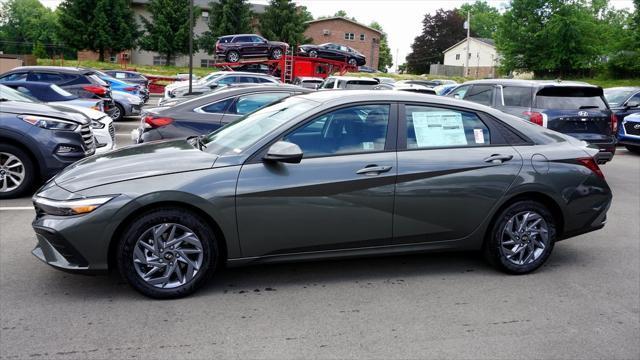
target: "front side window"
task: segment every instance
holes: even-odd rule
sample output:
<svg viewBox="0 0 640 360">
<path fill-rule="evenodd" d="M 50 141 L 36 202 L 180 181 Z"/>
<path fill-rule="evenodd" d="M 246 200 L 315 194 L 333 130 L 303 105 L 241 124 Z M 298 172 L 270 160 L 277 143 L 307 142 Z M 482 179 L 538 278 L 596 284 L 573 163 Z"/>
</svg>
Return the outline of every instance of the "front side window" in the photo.
<svg viewBox="0 0 640 360">
<path fill-rule="evenodd" d="M 465 86 L 461 86 L 455 89 L 451 92 L 450 96 L 455 98 L 458 99 L 463 99 L 470 87 L 469 85 Z"/>
<path fill-rule="evenodd" d="M 309 157 L 326 156 L 355 153 L 384 151 L 389 118 L 390 106 L 386 105 L 362 105 L 339 109 L 320 116 L 286 136 L 284 140 L 298 145 L 302 150 L 305 158 Z"/>
<path fill-rule="evenodd" d="M 226 76 L 228 77 L 224 77 L 216 81 L 219 84 L 227 85 L 229 84 L 236 83 L 237 81 L 237 77 L 235 76 Z"/>
<path fill-rule="evenodd" d="M 264 43 L 265 41 L 266 40 L 258 36 L 253 36 L 252 39 L 253 43 Z"/>
<path fill-rule="evenodd" d="M 227 112 L 227 113 L 231 114 L 244 115 L 255 111 L 260 108 L 270 104 L 288 96 L 289 96 L 289 93 L 265 93 L 263 94 L 254 94 L 250 95 L 240 96 L 235 103 Z"/>
<path fill-rule="evenodd" d="M 325 81 L 321 87 L 321 88 L 326 89 L 333 89 L 335 85 L 336 81 L 335 79 L 329 79 Z"/>
<path fill-rule="evenodd" d="M 493 93 L 494 87 L 491 85 L 475 85 L 464 95 L 464 100 L 472 101 L 481 104 L 489 106 L 492 105 L 493 99 Z"/>
<path fill-rule="evenodd" d="M 412 149 L 433 148 L 454 147 L 481 146 L 490 144 L 490 133 L 488 128 L 475 113 L 448 109 L 413 105 L 408 105 L 405 107 L 407 131 L 407 148 Z"/>
</svg>

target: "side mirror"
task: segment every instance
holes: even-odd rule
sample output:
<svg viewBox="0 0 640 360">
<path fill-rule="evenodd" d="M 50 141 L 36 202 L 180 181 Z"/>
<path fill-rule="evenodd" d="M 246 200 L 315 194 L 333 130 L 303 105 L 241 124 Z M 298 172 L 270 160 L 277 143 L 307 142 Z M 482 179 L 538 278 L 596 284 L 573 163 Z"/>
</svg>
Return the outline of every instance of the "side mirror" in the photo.
<svg viewBox="0 0 640 360">
<path fill-rule="evenodd" d="M 452 96 L 456 99 L 460 99 L 460 95 L 459 94 L 455 94 Z"/>
<path fill-rule="evenodd" d="M 636 108 L 640 106 L 640 101 L 638 101 L 632 100 L 634 101 L 629 101 L 626 105 L 627 108 Z"/>
<path fill-rule="evenodd" d="M 299 146 L 296 144 L 284 141 L 278 141 L 271 146 L 268 151 L 263 160 L 276 162 L 291 163 L 300 163 L 303 157 L 303 153 Z"/>
<path fill-rule="evenodd" d="M 211 83 L 213 84 L 209 85 L 210 89 L 214 89 L 218 87 L 219 85 L 216 83 Z"/>
</svg>

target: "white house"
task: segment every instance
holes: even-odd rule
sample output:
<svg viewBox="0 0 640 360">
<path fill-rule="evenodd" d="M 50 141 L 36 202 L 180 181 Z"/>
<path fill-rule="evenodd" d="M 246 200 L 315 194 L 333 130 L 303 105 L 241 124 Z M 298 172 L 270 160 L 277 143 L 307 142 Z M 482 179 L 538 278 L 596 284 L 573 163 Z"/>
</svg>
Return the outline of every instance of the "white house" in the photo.
<svg viewBox="0 0 640 360">
<path fill-rule="evenodd" d="M 467 43 L 469 43 L 469 49 L 468 56 L 469 56 L 467 77 L 483 78 L 494 77 L 496 73 L 495 70 L 499 64 L 499 60 L 494 41 L 486 38 L 473 38 L 465 39 L 457 43 L 444 51 L 444 66 L 464 67 L 466 65 L 465 60 L 465 56 L 467 53 Z"/>
</svg>

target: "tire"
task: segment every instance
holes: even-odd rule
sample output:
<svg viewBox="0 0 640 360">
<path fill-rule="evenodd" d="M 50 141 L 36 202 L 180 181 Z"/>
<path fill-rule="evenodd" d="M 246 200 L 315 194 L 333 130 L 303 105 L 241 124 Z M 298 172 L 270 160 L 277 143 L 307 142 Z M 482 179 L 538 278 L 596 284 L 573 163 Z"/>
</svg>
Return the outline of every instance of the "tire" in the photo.
<svg viewBox="0 0 640 360">
<path fill-rule="evenodd" d="M 283 51 L 281 48 L 275 48 L 271 51 L 270 56 L 270 58 L 274 60 L 278 60 L 282 58 L 284 52 Z"/>
<path fill-rule="evenodd" d="M 240 61 L 240 55 L 237 51 L 233 50 L 230 50 L 232 51 L 228 51 L 225 57 L 227 62 L 235 63 Z"/>
<path fill-rule="evenodd" d="M 355 58 L 351 58 L 348 60 L 348 64 L 352 66 L 357 66 L 357 60 Z"/>
<path fill-rule="evenodd" d="M 625 145 L 626 149 L 631 152 L 636 154 L 640 154 L 640 146 L 636 145 Z"/>
<path fill-rule="evenodd" d="M 218 249 L 213 230 L 204 219 L 194 213 L 177 208 L 158 208 L 142 214 L 133 220 L 125 230 L 117 249 L 117 262 L 120 273 L 132 287 L 144 295 L 156 299 L 168 299 L 184 297 L 191 294 L 201 287 L 212 275 L 216 267 L 218 259 Z M 181 241 L 170 246 L 172 239 L 176 240 L 185 236 L 187 241 Z M 154 232 L 161 236 L 153 236 Z M 189 232 L 194 236 L 187 236 Z M 150 275 L 144 278 L 145 273 Z"/>
<path fill-rule="evenodd" d="M 12 145 L 6 144 L 0 144 L 0 199 L 5 199 L 18 197 L 33 189 L 36 177 L 34 163 L 25 151 Z"/>
<path fill-rule="evenodd" d="M 123 106 L 117 103 L 115 103 L 115 107 L 117 110 L 118 111 L 114 114 L 113 115 L 113 120 L 115 121 L 119 121 L 123 119 L 125 115 L 125 112 Z"/>
<path fill-rule="evenodd" d="M 309 57 L 313 58 L 317 58 L 318 56 L 318 52 L 316 50 L 313 50 L 309 51 Z"/>
<path fill-rule="evenodd" d="M 532 272 L 541 266 L 549 257 L 553 249 L 556 238 L 556 222 L 551 213 L 543 204 L 533 201 L 526 200 L 516 202 L 510 205 L 498 214 L 488 235 L 483 250 L 484 255 L 488 262 L 500 270 L 510 274 L 524 274 Z M 524 220 L 524 214 L 530 214 L 525 224 L 531 225 L 538 221 L 537 228 L 533 227 L 533 231 L 518 232 L 518 223 L 516 219 Z M 543 228 L 546 228 L 546 239 L 544 233 Z M 507 229 L 516 230 L 511 232 L 512 236 Z M 541 243 L 545 248 L 540 248 Z"/>
</svg>

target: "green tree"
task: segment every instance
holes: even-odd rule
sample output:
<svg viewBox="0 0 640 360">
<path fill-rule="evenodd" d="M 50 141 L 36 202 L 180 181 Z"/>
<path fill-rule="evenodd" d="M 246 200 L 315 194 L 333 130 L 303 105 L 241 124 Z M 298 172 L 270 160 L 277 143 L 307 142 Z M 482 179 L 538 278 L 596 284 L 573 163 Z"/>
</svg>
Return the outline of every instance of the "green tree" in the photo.
<svg viewBox="0 0 640 360">
<path fill-rule="evenodd" d="M 411 73 L 428 73 L 431 64 L 438 63 L 442 63 L 444 58 L 443 51 L 460 41 L 466 37 L 466 30 L 462 27 L 465 20 L 456 10 L 446 11 L 442 9 L 438 9 L 434 15 L 426 14 L 423 23 L 423 30 L 422 34 L 415 38 L 411 52 L 407 57 L 407 71 Z"/>
<path fill-rule="evenodd" d="M 218 37 L 225 35 L 248 33 L 252 32 L 252 16 L 251 5 L 245 0 L 221 0 L 218 2 L 211 2 L 210 7 L 211 11 L 208 20 L 208 26 L 209 30 L 202 34 L 199 39 L 200 48 L 204 49 L 211 55 L 215 50 L 215 43 Z"/>
<path fill-rule="evenodd" d="M 194 29 L 189 27 L 189 0 L 150 0 L 148 6 L 149 11 L 151 15 L 151 20 L 141 17 L 144 27 L 145 33 L 140 39 L 139 45 L 141 49 L 161 53 L 165 58 L 168 65 L 175 56 L 188 54 L 189 50 L 188 45 L 189 33 Z M 194 26 L 200 13 L 200 9 L 194 6 L 193 13 L 193 22 Z M 194 51 L 197 51 L 197 41 L 194 41 Z"/>
<path fill-rule="evenodd" d="M 471 18 L 471 32 L 473 36 L 484 38 L 493 38 L 498 26 L 501 16 L 497 9 L 491 6 L 486 1 L 478 0 L 474 3 L 467 3 L 462 5 L 458 11 L 461 16 L 466 19 L 468 12 L 470 12 Z"/>
<path fill-rule="evenodd" d="M 60 39 L 70 46 L 78 50 L 90 50 L 99 52 L 100 61 L 104 61 L 106 50 L 117 52 L 133 48 L 139 35 L 138 27 L 128 0 L 64 0 L 60 5 L 58 10 L 59 16 Z"/>
<path fill-rule="evenodd" d="M 635 9 L 633 13 L 619 14 L 616 16 L 611 14 L 609 18 L 605 17 L 605 21 L 603 25 L 604 31 L 611 31 L 608 37 L 609 51 L 609 60 L 607 64 L 608 70 L 613 76 L 620 77 L 632 77 L 636 78 L 640 77 L 640 0 L 634 0 Z"/>
<path fill-rule="evenodd" d="M 293 46 L 307 42 L 309 39 L 305 38 L 304 33 L 308 26 L 307 22 L 313 18 L 304 6 L 298 8 L 292 0 L 271 0 L 260 20 L 260 31 L 262 35 L 271 40 L 276 40 L 285 42 Z"/>
<path fill-rule="evenodd" d="M 393 59 L 391 51 L 388 42 L 387 36 L 382 27 L 379 23 L 374 21 L 369 26 L 373 28 L 382 32 L 380 39 L 379 48 L 379 57 L 378 70 L 384 72 L 393 65 Z"/>
<path fill-rule="evenodd" d="M 596 15 L 591 7 L 584 0 L 513 0 L 510 7 L 503 16 L 496 33 L 496 45 L 502 57 L 501 64 L 505 72 L 516 70 L 532 71 L 538 76 L 560 76 L 589 73 L 596 67 L 605 47 L 603 38 L 593 34 L 599 34 L 600 29 Z"/>
<path fill-rule="evenodd" d="M 55 47 L 60 45 L 57 38 L 56 16 L 54 12 L 44 6 L 37 0 L 10 0 L 0 5 L 0 48 L 4 53 L 15 54 L 27 54 L 32 52 L 37 49 L 40 56 L 46 57 L 46 49 L 49 49 L 49 53 L 53 52 Z"/>
</svg>

